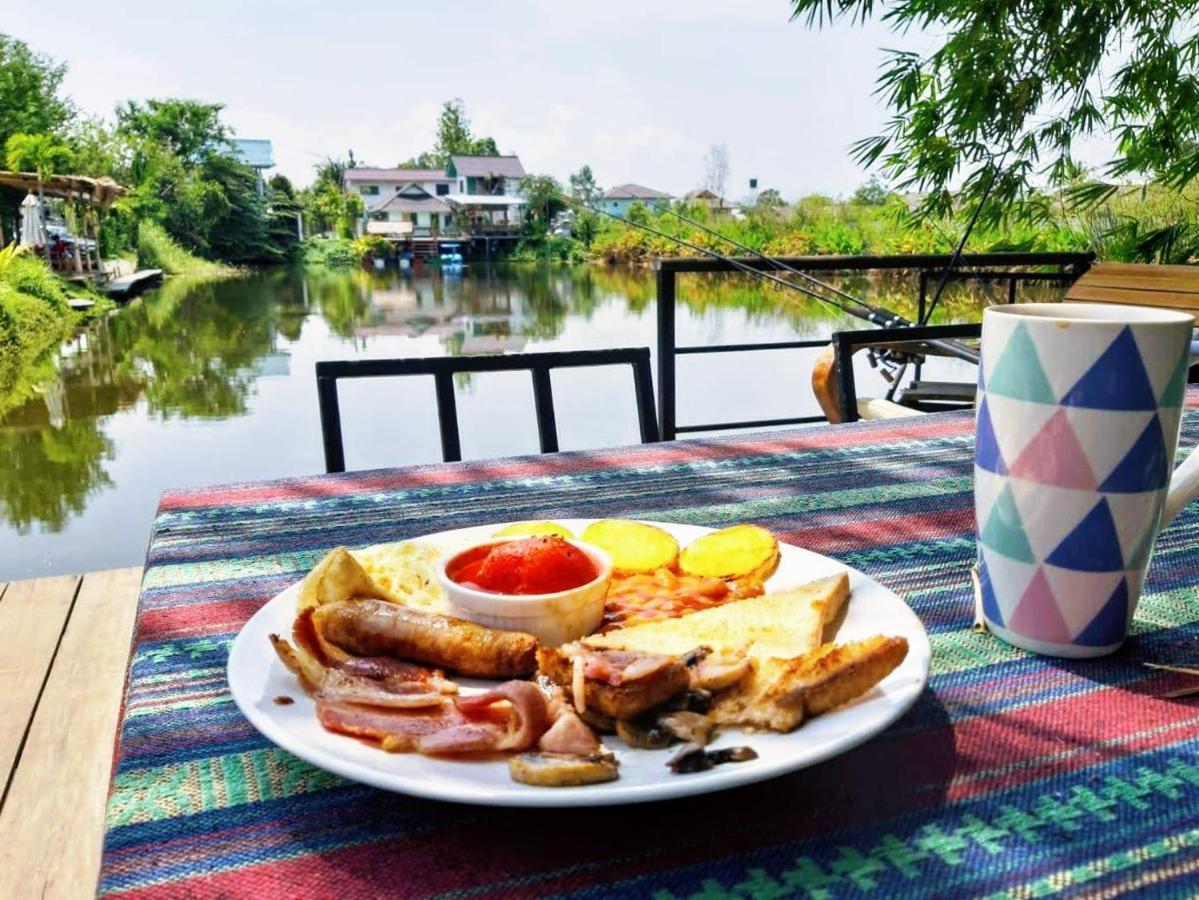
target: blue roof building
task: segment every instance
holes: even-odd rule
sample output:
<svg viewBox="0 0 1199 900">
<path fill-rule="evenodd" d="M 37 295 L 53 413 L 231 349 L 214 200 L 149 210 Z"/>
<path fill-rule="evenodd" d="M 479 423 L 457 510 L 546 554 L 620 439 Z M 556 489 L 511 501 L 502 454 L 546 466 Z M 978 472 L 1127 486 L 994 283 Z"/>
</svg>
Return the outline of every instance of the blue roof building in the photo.
<svg viewBox="0 0 1199 900">
<path fill-rule="evenodd" d="M 243 164 L 260 171 L 274 167 L 272 145 L 270 140 L 260 139 L 233 139 L 232 142 L 236 156 Z"/>
</svg>

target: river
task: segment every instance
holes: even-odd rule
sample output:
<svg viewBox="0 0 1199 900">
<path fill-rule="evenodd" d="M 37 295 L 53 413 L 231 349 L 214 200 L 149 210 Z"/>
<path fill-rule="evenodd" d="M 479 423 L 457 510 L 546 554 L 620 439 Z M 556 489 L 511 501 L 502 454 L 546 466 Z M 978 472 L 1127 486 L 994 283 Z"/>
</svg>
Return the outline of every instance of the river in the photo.
<svg viewBox="0 0 1199 900">
<path fill-rule="evenodd" d="M 313 364 L 326 359 L 401 357 L 655 345 L 654 279 L 649 271 L 511 267 L 447 277 L 314 269 L 279 269 L 225 280 L 174 279 L 77 335 L 37 368 L 36 395 L 0 416 L 0 581 L 141 563 L 158 498 L 163 489 L 323 472 Z M 679 361 L 678 423 L 783 417 L 818 413 L 808 385 L 812 351 L 687 356 Z M 677 341 L 680 345 L 767 341 L 820 336 L 859 324 L 820 305 L 737 277 L 680 276 Z M 431 378 L 343 381 L 340 392 L 348 469 L 436 461 L 439 454 Z M 536 427 L 527 373 L 491 373 L 460 378 L 456 384 L 464 457 L 477 458 L 537 452 Z M 553 376 L 562 450 L 629 444 L 638 440 L 628 369 L 563 371 Z M 841 284 L 898 308 L 910 303 L 911 281 L 854 279 Z M 976 320 L 984 295 L 964 285 L 948 299 L 942 320 Z"/>
</svg>

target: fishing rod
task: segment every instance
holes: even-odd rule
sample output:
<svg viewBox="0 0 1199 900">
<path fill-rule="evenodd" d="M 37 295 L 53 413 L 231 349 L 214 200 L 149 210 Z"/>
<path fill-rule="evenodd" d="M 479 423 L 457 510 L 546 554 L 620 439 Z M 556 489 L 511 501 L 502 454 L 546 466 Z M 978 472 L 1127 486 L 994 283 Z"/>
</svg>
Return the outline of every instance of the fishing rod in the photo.
<svg viewBox="0 0 1199 900">
<path fill-rule="evenodd" d="M 998 163 L 994 165 L 989 181 L 952 255 L 943 272 L 933 299 L 920 323 L 922 325 L 928 324 L 935 309 L 939 302 L 953 270 L 960 260 L 966 242 L 975 227 L 981 212 L 994 186 L 1003 164 L 1009 151 L 1004 151 Z M 994 156 L 990 158 L 994 163 Z"/>
<path fill-rule="evenodd" d="M 865 312 L 847 308 L 844 304 L 811 289 L 752 267 L 740 261 L 645 225 L 614 214 L 563 194 L 568 201 L 613 220 L 627 224 L 656 235 L 725 263 L 752 276 L 791 288 L 827 304 L 842 312 L 862 318 L 882 328 L 913 327 L 917 324 L 885 309 L 877 307 L 774 258 L 765 255 L 685 216 L 676 210 L 667 209 L 671 214 L 709 234 L 785 271 L 798 275 L 811 283 L 845 297 Z M 953 357 L 975 364 L 980 360 L 977 350 L 955 341 L 946 339 L 934 339 L 926 342 Z"/>
<path fill-rule="evenodd" d="M 740 271 L 764 281 L 790 288 L 831 306 L 842 312 L 851 312 L 832 299 L 813 290 L 754 267 L 738 259 L 726 256 L 710 249 L 662 231 L 646 224 L 624 218 L 564 194 L 563 198 L 566 202 L 616 221 L 626 224 L 727 264 Z M 867 314 L 849 313 L 864 318 L 881 327 L 899 327 L 913 324 L 887 311 L 860 303 L 868 309 Z"/>
<path fill-rule="evenodd" d="M 752 248 L 685 215 L 677 209 L 665 207 L 666 211 L 688 225 L 726 242 L 739 250 L 769 262 L 775 267 L 798 276 L 807 282 L 832 293 L 868 311 L 886 316 L 891 322 L 900 319 L 888 311 L 870 304 L 860 298 L 829 283 L 816 278 L 808 273 L 793 267 L 779 259 L 769 257 Z M 626 190 L 626 195 L 633 199 L 638 199 Z M 841 309 L 846 312 L 850 310 Z"/>
</svg>

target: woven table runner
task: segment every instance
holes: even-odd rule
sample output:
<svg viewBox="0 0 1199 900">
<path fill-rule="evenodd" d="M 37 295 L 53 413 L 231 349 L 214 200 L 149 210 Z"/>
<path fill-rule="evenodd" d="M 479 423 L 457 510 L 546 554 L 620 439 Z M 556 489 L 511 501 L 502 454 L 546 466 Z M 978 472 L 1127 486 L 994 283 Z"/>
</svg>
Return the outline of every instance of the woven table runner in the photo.
<svg viewBox="0 0 1199 900">
<path fill-rule="evenodd" d="M 972 488 L 973 420 L 969 414 L 947 414 L 870 424 L 219 487 L 164 495 L 150 544 L 108 813 L 100 893 L 127 897 L 629 896 L 667 898 L 932 895 L 1029 897 L 1055 893 L 1107 894 L 1142 889 L 1181 895 L 1199 891 L 1199 702 L 1159 698 L 1188 680 L 1144 668 L 1143 661 L 1199 662 L 1199 506 L 1192 506 L 1161 536 L 1130 641 L 1117 655 L 1095 662 L 1037 658 L 971 630 L 973 608 L 969 570 L 974 558 Z M 224 676 L 228 649 L 239 628 L 263 603 L 298 579 L 330 548 L 394 540 L 450 528 L 517 518 L 632 516 L 718 527 L 741 522 L 759 522 L 784 540 L 837 558 L 877 579 L 909 601 L 930 632 L 933 654 L 930 688 L 905 717 L 871 742 L 822 765 L 758 785 L 700 797 L 634 807 L 554 810 L 489 809 L 415 799 L 360 786 L 309 766 L 261 738 L 232 703 Z M 1198 395 L 1189 395 L 1182 446 L 1199 437 Z"/>
</svg>

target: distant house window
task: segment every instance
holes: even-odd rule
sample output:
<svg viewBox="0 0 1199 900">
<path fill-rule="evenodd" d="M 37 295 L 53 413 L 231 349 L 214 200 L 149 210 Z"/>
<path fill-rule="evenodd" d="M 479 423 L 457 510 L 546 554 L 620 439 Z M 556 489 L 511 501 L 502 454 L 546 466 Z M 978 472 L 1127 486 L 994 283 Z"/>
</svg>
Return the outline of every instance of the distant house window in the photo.
<svg viewBox="0 0 1199 900">
<path fill-rule="evenodd" d="M 448 183 L 438 183 L 436 186 L 436 196 L 444 196 L 449 194 L 450 186 Z"/>
<path fill-rule="evenodd" d="M 448 227 L 453 224 L 453 218 L 451 214 L 445 214 L 443 218 L 444 218 L 444 226 Z"/>
<path fill-rule="evenodd" d="M 459 192 L 465 192 L 465 181 L 460 179 L 459 182 Z"/>
<path fill-rule="evenodd" d="M 379 189 L 378 185 L 362 185 L 359 192 L 363 195 L 379 195 Z"/>
<path fill-rule="evenodd" d="M 371 214 L 371 219 L 375 221 L 388 221 L 388 214 L 385 212 L 376 212 Z"/>
</svg>

